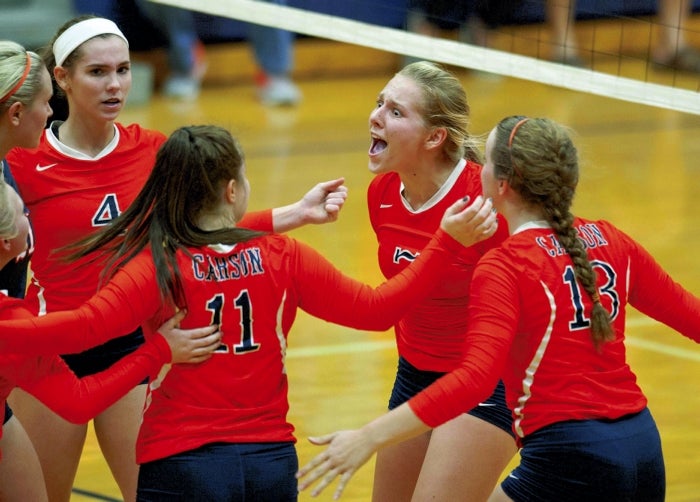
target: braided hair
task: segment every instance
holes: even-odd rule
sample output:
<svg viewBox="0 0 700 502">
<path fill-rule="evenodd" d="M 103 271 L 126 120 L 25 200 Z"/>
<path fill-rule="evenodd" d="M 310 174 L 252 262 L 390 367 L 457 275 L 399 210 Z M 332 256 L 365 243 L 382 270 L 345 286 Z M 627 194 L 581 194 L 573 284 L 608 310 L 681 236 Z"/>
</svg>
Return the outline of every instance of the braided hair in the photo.
<svg viewBox="0 0 700 502">
<path fill-rule="evenodd" d="M 573 262 L 575 277 L 593 302 L 591 317 L 591 333 L 594 344 L 599 347 L 605 342 L 615 339 L 610 316 L 601 303 L 596 282 L 596 274 L 588 258 L 585 246 L 573 225 L 574 219 L 571 208 L 579 176 L 579 169 L 577 151 L 566 128 L 549 119 L 513 116 L 503 119 L 497 126 L 492 155 L 496 177 L 508 180 L 511 188 L 517 192 L 526 204 L 540 208 L 560 243 L 567 252 Z"/>
</svg>

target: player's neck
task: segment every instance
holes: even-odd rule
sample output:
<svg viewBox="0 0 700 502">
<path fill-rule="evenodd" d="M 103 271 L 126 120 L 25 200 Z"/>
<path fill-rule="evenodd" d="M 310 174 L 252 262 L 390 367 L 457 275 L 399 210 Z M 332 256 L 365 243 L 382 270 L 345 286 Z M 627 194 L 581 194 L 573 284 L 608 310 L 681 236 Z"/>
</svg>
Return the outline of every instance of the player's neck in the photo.
<svg viewBox="0 0 700 502">
<path fill-rule="evenodd" d="M 499 210 L 508 223 L 509 232 L 512 236 L 513 232 L 524 225 L 538 222 L 546 221 L 546 217 L 541 210 L 522 205 L 504 204 Z"/>
<path fill-rule="evenodd" d="M 59 127 L 59 141 L 65 145 L 76 150 L 93 157 L 103 151 L 104 149 L 114 137 L 115 133 L 115 128 L 113 122 L 107 122 L 98 126 L 76 118 L 70 117 Z"/>
<path fill-rule="evenodd" d="M 449 178 L 455 167 L 454 163 L 450 162 L 439 165 L 434 165 L 424 169 L 417 169 L 410 173 L 401 175 L 401 179 L 404 186 L 402 195 L 408 204 L 415 210 L 419 209 L 428 202 L 445 183 Z"/>
</svg>

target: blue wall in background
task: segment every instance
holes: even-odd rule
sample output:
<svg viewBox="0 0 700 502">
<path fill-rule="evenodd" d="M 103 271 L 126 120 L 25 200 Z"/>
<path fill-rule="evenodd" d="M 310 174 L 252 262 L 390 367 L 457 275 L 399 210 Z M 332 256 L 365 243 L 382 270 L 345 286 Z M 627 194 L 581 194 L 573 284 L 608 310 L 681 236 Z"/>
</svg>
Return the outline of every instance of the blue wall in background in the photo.
<svg viewBox="0 0 700 502">
<path fill-rule="evenodd" d="M 290 6 L 375 24 L 396 28 L 403 27 L 408 0 L 289 0 Z M 133 48 L 137 50 L 163 45 L 164 40 L 154 33 L 152 26 L 140 16 L 132 0 L 75 0 L 75 5 L 78 12 L 88 12 L 110 17 L 117 21 L 125 32 Z M 609 16 L 635 16 L 653 14 L 658 0 L 577 0 L 577 18 L 584 19 Z M 243 39 L 247 37 L 247 26 L 244 22 L 196 13 L 198 30 L 204 42 L 216 42 Z M 513 23 L 534 23 L 544 21 L 544 1 L 523 0 L 522 4 L 513 14 Z M 700 10 L 700 0 L 693 0 L 694 10 Z"/>
</svg>

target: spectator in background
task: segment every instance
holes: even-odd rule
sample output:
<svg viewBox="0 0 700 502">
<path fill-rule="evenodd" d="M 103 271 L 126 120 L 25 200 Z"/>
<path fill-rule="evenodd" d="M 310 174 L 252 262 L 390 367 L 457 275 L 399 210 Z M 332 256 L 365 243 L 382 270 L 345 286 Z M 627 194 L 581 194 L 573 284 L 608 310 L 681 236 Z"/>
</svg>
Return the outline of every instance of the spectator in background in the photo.
<svg viewBox="0 0 700 502">
<path fill-rule="evenodd" d="M 692 0 L 659 0 L 654 25 L 657 31 L 656 37 L 652 42 L 650 52 L 652 65 L 659 69 L 664 69 L 700 73 L 700 50 L 689 45 L 685 36 L 687 31 L 686 25 L 692 10 Z M 575 14 L 575 0 L 546 0 L 546 13 L 551 32 L 552 48 L 551 60 L 582 67 L 584 62 L 580 58 L 574 30 Z"/>
<path fill-rule="evenodd" d="M 458 31 L 458 39 L 462 42 L 484 47 L 488 47 L 488 32 L 503 24 L 520 0 L 503 0 L 497 1 L 475 0 L 457 2 L 442 0 L 409 0 L 406 26 L 409 31 L 427 36 L 436 37 Z M 405 58 L 404 65 L 409 64 L 417 59 Z"/>
<path fill-rule="evenodd" d="M 586 66 L 580 57 L 574 28 L 575 18 L 575 2 L 572 0 L 547 0 L 545 14 L 550 32 L 552 50 L 551 48 L 550 58 L 552 61 L 579 67 Z"/>
<path fill-rule="evenodd" d="M 202 80 L 206 72 L 205 48 L 197 33 L 194 16 L 191 11 L 167 5 L 154 3 L 147 0 L 136 0 L 136 4 L 145 16 L 161 30 L 167 41 L 167 58 L 169 73 L 163 85 L 162 91 L 165 96 L 182 99 L 194 99 L 198 97 Z"/>
<path fill-rule="evenodd" d="M 147 17 L 163 31 L 168 43 L 168 62 L 170 73 L 163 87 L 163 92 L 166 96 L 183 99 L 193 99 L 198 96 L 202 79 L 206 72 L 205 49 L 197 33 L 194 15 L 191 11 L 143 0 L 136 0 L 137 5 Z M 290 74 L 293 62 L 293 49 L 294 33 L 261 25 L 250 24 L 248 33 L 255 59 L 260 68 L 255 78 L 259 98 L 265 105 L 295 105 L 301 100 L 301 93 L 291 79 Z M 286 1 L 276 0 L 271 3 L 286 4 Z"/>
</svg>

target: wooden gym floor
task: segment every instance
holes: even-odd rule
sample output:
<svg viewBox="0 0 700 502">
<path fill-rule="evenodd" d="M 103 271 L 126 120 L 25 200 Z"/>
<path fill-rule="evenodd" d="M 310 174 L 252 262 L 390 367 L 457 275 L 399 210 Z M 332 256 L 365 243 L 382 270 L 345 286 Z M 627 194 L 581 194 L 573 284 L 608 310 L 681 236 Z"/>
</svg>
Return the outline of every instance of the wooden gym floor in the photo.
<svg viewBox="0 0 700 502">
<path fill-rule="evenodd" d="M 241 140 L 247 155 L 248 174 L 252 185 L 251 210 L 293 201 L 318 181 L 344 176 L 351 195 L 337 223 L 300 229 L 292 235 L 313 245 L 345 272 L 374 285 L 382 281 L 375 259 L 376 244 L 366 216 L 365 190 L 372 175 L 367 171 L 368 115 L 380 90 L 399 65 L 398 55 L 309 39 L 297 43 L 295 77 L 305 97 L 297 108 L 269 109 L 258 103 L 252 83 L 253 64 L 246 44 L 210 47 L 209 72 L 202 95 L 192 103 L 171 102 L 155 94 L 148 105 L 129 107 L 121 116 L 122 123 L 136 122 L 168 133 L 182 124 L 214 123 L 228 127 Z M 550 117 L 574 128 L 583 172 L 574 212 L 587 217 L 610 219 L 642 243 L 681 284 L 700 295 L 700 140 L 700 117 L 553 88 L 530 82 L 459 71 L 472 106 L 472 132 L 485 135 L 500 118 L 513 114 Z M 330 325 L 301 313 L 289 337 L 290 419 L 296 425 L 300 463 L 306 462 L 319 450 L 309 445 L 305 437 L 360 425 L 385 410 L 397 360 L 392 333 L 366 333 Z M 630 363 L 646 393 L 661 432 L 667 465 L 668 502 L 700 501 L 700 434 L 696 428 L 699 408 L 700 348 L 693 342 L 633 311 L 629 316 L 628 341 Z M 73 501 L 119 499 L 119 494 L 91 433 L 75 485 L 96 496 L 75 494 Z M 366 501 L 370 499 L 373 466 L 371 462 L 356 474 L 342 499 L 351 502 Z M 331 500 L 331 490 L 317 500 Z M 134 59 L 147 59 L 152 56 L 137 54 Z M 299 500 L 313 500 L 306 493 Z"/>
</svg>

